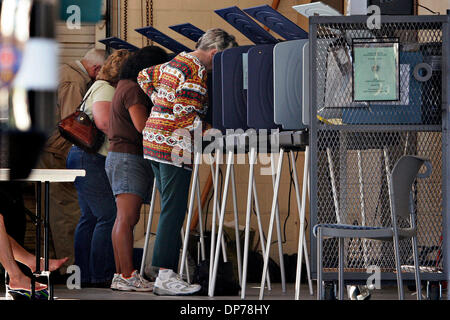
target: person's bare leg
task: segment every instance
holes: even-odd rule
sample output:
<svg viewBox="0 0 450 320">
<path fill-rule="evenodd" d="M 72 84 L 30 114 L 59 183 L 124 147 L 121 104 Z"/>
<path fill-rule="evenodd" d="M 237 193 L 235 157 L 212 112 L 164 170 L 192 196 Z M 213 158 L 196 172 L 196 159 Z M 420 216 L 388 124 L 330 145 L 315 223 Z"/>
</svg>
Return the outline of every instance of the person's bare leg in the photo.
<svg viewBox="0 0 450 320">
<path fill-rule="evenodd" d="M 15 261 L 9 238 L 6 231 L 4 223 L 3 217 L 0 213 L 0 262 L 8 274 L 10 279 L 9 284 L 10 288 L 15 289 L 20 289 L 31 290 L 31 279 L 24 275 L 20 269 Z M 36 291 L 44 288 L 47 286 L 37 283 L 36 284 Z"/>
<path fill-rule="evenodd" d="M 117 252 L 118 252 L 119 241 L 114 235 L 116 232 L 117 227 L 118 229 L 118 222 L 117 218 L 116 218 L 112 231 L 111 237 L 112 239 L 113 249 L 115 264 L 116 269 L 116 273 L 119 273 L 120 275 L 122 269 L 120 265 L 120 260 Z M 116 200 L 116 204 L 117 206 L 117 202 Z"/>
<path fill-rule="evenodd" d="M 139 220 L 140 210 L 142 203 L 142 198 L 134 194 L 121 194 L 116 197 L 117 215 L 112 234 L 115 258 L 117 256 L 116 266 L 119 265 L 120 271 L 125 277 L 129 277 L 133 271 L 133 229 Z"/>
<path fill-rule="evenodd" d="M 9 236 L 9 240 L 15 260 L 20 262 L 29 267 L 33 273 L 36 269 L 36 260 L 35 256 L 26 250 L 19 244 L 18 244 L 16 240 Z M 60 268 L 68 259 L 67 257 L 60 259 L 49 259 L 49 271 L 54 271 Z M 41 271 L 44 267 L 44 262 L 42 258 L 40 267 Z"/>
</svg>

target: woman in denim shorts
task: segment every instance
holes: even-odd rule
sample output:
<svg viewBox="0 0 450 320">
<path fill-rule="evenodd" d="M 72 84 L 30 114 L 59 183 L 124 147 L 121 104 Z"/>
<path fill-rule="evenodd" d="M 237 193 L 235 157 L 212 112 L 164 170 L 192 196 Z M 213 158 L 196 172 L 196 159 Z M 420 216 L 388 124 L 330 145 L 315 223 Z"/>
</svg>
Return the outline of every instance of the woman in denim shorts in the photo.
<svg viewBox="0 0 450 320">
<path fill-rule="evenodd" d="M 153 173 L 150 161 L 143 158 L 142 131 L 151 109 L 151 102 L 147 95 L 143 92 L 137 83 L 137 76 L 140 70 L 153 65 L 166 62 L 168 57 L 165 51 L 159 47 L 153 46 L 148 46 L 134 53 L 125 63 L 121 71 L 120 79 L 112 103 L 112 110 L 110 114 L 110 124 L 108 134 L 110 144 L 108 155 L 105 164 L 105 169 L 114 195 L 116 199 L 117 213 L 112 235 L 116 273 L 111 284 L 111 289 L 127 291 L 152 291 L 152 285 L 140 276 L 139 272 L 133 268 L 133 229 L 139 220 L 142 203 L 147 203 L 152 191 L 153 179 Z"/>
</svg>

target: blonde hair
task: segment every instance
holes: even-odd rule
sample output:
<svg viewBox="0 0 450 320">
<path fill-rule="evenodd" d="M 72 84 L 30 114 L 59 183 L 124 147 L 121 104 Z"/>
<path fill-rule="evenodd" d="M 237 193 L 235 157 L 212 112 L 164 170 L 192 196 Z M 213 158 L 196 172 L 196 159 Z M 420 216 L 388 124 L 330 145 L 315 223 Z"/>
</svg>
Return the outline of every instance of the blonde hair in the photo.
<svg viewBox="0 0 450 320">
<path fill-rule="evenodd" d="M 207 50 L 216 49 L 219 51 L 222 51 L 228 48 L 234 47 L 238 46 L 234 36 L 229 34 L 222 29 L 214 28 L 215 29 L 210 29 L 205 32 L 199 39 L 195 48 L 207 51 Z"/>
<path fill-rule="evenodd" d="M 96 80 L 103 80 L 107 81 L 112 84 L 116 84 L 119 80 L 121 69 L 123 64 L 126 60 L 131 54 L 128 50 L 122 49 L 115 51 L 108 57 L 97 75 Z"/>
</svg>

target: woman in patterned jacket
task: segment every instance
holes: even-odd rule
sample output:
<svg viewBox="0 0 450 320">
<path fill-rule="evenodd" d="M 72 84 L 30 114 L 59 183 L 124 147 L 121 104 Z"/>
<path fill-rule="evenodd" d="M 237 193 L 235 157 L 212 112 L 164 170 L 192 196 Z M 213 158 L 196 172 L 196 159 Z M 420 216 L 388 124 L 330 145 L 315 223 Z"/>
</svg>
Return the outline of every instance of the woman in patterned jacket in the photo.
<svg viewBox="0 0 450 320">
<path fill-rule="evenodd" d="M 154 285 L 154 293 L 158 295 L 181 295 L 192 294 L 202 289 L 198 284 L 191 285 L 185 282 L 175 273 L 177 269 L 181 242 L 181 228 L 185 217 L 191 176 L 191 168 L 192 150 L 189 142 L 194 130 L 201 129 L 207 110 L 207 76 L 212 67 L 213 56 L 218 52 L 237 45 L 235 37 L 220 29 L 210 29 L 199 39 L 195 51 L 189 53 L 183 52 L 178 55 L 169 62 L 142 70 L 138 77 L 138 83 L 153 102 L 153 108 L 143 131 L 144 158 L 151 160 L 153 170 L 161 199 L 161 212 L 156 236 L 152 261 L 153 266 L 160 268 L 159 273 Z"/>
</svg>

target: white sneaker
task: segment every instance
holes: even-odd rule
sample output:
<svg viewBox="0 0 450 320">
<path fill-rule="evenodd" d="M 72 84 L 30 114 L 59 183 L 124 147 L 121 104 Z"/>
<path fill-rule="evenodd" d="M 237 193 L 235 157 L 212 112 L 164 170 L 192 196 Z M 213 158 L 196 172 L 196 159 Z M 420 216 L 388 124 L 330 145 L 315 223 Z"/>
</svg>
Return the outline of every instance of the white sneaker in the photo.
<svg viewBox="0 0 450 320">
<path fill-rule="evenodd" d="M 149 292 L 153 290 L 153 283 L 148 281 L 141 276 L 135 269 L 129 278 L 125 277 L 121 274 L 119 274 L 116 280 L 114 288 L 115 290 L 126 291 L 130 291 Z M 113 287 L 113 285 L 110 286 Z"/>
<path fill-rule="evenodd" d="M 363 286 L 349 285 L 348 287 L 347 285 L 348 294 L 348 298 L 349 296 L 350 300 L 368 300 L 372 297 L 371 296 L 370 292 L 367 286 Z"/>
<path fill-rule="evenodd" d="M 177 295 L 190 295 L 200 291 L 201 287 L 199 284 L 190 284 L 184 281 L 180 276 L 169 269 L 160 270 L 157 278 L 154 284 L 154 288 L 153 292 L 157 295 L 168 295 L 172 296 Z"/>
<path fill-rule="evenodd" d="M 115 273 L 113 279 L 112 279 L 110 288 L 113 290 L 117 290 L 117 282 L 119 281 L 120 275 L 119 273 Z"/>
</svg>

